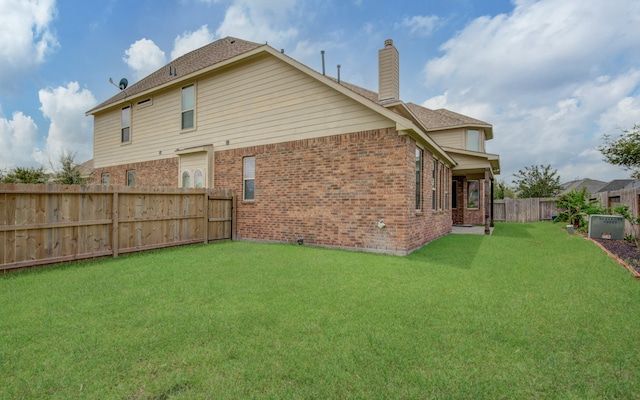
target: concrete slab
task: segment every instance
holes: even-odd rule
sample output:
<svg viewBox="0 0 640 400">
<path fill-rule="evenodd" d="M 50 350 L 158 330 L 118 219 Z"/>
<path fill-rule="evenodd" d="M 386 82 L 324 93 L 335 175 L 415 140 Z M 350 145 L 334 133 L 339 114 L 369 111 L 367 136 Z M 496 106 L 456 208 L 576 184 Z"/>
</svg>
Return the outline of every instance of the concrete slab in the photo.
<svg viewBox="0 0 640 400">
<path fill-rule="evenodd" d="M 452 234 L 469 234 L 484 235 L 485 233 L 485 227 L 483 226 L 461 225 L 453 225 L 452 228 Z M 492 234 L 494 228 L 490 228 L 490 233 L 488 234 Z"/>
</svg>

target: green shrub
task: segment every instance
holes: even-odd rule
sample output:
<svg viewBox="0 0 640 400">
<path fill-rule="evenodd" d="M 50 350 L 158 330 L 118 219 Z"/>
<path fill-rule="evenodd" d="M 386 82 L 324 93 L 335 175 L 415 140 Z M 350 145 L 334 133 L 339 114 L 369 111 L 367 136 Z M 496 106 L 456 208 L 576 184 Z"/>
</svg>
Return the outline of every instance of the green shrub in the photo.
<svg viewBox="0 0 640 400">
<path fill-rule="evenodd" d="M 579 230 L 584 230 L 588 229 L 588 216 L 595 214 L 610 214 L 609 210 L 599 204 L 597 199 L 588 200 L 589 194 L 584 187 L 583 189 L 577 192 L 574 188 L 571 192 L 560 195 L 556 202 L 557 207 L 562 210 L 558 215 L 554 222 L 565 222 L 572 225 Z"/>
</svg>

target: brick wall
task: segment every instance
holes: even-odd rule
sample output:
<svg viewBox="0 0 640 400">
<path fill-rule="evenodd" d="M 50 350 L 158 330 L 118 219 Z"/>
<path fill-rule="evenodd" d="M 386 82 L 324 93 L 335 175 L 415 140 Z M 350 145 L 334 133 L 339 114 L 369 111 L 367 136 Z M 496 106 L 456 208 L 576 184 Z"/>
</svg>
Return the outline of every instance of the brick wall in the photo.
<svg viewBox="0 0 640 400">
<path fill-rule="evenodd" d="M 452 178 L 458 182 L 457 203 L 457 209 L 453 211 L 453 224 L 460 224 L 483 225 L 485 222 L 485 202 L 484 191 L 490 189 L 485 187 L 485 180 L 479 180 L 480 184 L 479 197 L 479 209 L 468 209 L 467 206 L 468 195 L 467 188 L 467 184 L 468 180 L 464 177 L 459 176 Z"/>
<path fill-rule="evenodd" d="M 394 128 L 357 133 L 215 152 L 215 187 L 232 188 L 239 196 L 237 212 L 237 234 L 240 239 L 294 243 L 299 238 L 303 238 L 305 243 L 333 247 L 366 249 L 370 251 L 404 254 L 450 231 L 451 227 L 451 211 L 439 211 L 436 219 L 431 211 L 415 212 L 415 142 L 408 136 L 399 136 Z M 242 161 L 247 156 L 255 156 L 255 201 L 242 201 Z M 376 224 L 383 219 L 386 227 L 381 230 Z M 431 189 L 429 180 L 423 187 L 428 194 Z M 425 151 L 425 165 L 430 165 L 430 159 Z"/>
<path fill-rule="evenodd" d="M 306 244 L 397 254 L 406 254 L 451 231 L 451 210 L 431 210 L 431 181 L 432 155 L 425 150 L 423 158 L 423 208 L 417 211 L 415 205 L 415 140 L 408 136 L 399 134 L 393 129 L 384 129 L 215 152 L 215 188 L 231 188 L 237 196 L 237 239 L 294 243 L 301 237 Z M 178 186 L 179 158 L 175 158 L 96 169 L 92 178 L 93 183 L 100 183 L 102 173 L 109 172 L 112 185 L 126 185 L 126 170 L 136 170 L 136 186 Z M 243 157 L 255 156 L 255 200 L 243 202 Z M 385 228 L 377 228 L 380 220 L 384 220 Z"/>
<path fill-rule="evenodd" d="M 110 179 L 109 183 L 112 185 L 127 185 L 127 170 L 134 170 L 136 173 L 136 186 L 169 186 L 178 187 L 178 179 L 179 157 L 174 157 L 165 159 L 146 162 L 133 163 L 94 169 L 90 183 L 100 185 L 103 173 L 109 173 Z"/>
</svg>

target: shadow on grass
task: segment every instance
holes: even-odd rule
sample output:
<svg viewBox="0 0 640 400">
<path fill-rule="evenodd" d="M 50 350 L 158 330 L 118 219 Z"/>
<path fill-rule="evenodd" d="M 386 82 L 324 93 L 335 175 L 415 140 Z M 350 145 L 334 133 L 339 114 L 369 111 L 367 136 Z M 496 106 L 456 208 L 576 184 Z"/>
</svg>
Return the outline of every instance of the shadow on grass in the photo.
<svg viewBox="0 0 640 400">
<path fill-rule="evenodd" d="M 407 259 L 418 262 L 431 264 L 435 267 L 443 265 L 463 269 L 471 269 L 476 258 L 479 250 L 485 239 L 484 235 L 453 235 L 451 234 L 440 238 L 428 244 L 417 251 L 407 256 Z"/>
<path fill-rule="evenodd" d="M 413 261 L 432 264 L 434 266 L 445 266 L 468 270 L 472 269 L 474 264 L 491 262 L 491 259 L 479 259 L 479 251 L 482 246 L 492 246 L 492 241 L 496 247 L 498 247 L 496 241 L 514 239 L 520 240 L 524 239 L 529 240 L 533 240 L 535 236 L 531 231 L 536 227 L 529 224 L 506 223 L 508 224 L 497 224 L 491 236 L 479 235 L 457 235 L 451 234 L 440 238 L 428 244 L 419 250 L 406 257 Z M 489 251 L 484 254 L 490 254 L 493 252 Z"/>
</svg>

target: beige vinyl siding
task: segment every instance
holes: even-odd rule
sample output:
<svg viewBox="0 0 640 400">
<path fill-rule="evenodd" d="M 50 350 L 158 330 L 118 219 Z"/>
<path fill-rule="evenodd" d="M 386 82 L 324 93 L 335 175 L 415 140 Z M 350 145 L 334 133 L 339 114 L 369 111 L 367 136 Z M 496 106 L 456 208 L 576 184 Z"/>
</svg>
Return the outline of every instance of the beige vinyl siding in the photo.
<svg viewBox="0 0 640 400">
<path fill-rule="evenodd" d="M 95 144 L 94 155 L 96 168 L 134 161 L 146 161 L 175 156 L 175 149 L 212 144 L 216 151 L 248 146 L 269 144 L 301 139 L 392 127 L 396 124 L 390 120 L 270 55 L 260 55 L 192 81 L 186 81 L 163 92 L 152 94 L 152 105 L 138 108 L 134 102 L 132 113 L 131 143 L 125 146 L 119 144 L 120 108 L 95 115 Z M 180 88 L 195 81 L 196 89 L 196 129 L 182 132 L 180 128 Z"/>
<path fill-rule="evenodd" d="M 447 130 L 432 132 L 433 131 L 428 132 L 429 135 L 439 146 L 456 148 L 463 149 L 465 148 L 466 141 L 465 137 L 466 129 L 462 129 L 458 128 L 460 129 Z"/>
<path fill-rule="evenodd" d="M 473 129 L 480 131 L 480 152 L 485 152 L 485 135 L 483 130 L 478 128 L 457 128 L 453 129 L 438 131 L 429 131 L 428 134 L 439 146 L 455 148 L 466 150 L 467 148 L 467 129 Z"/>
<path fill-rule="evenodd" d="M 198 153 L 186 154 L 180 155 L 180 169 L 179 171 L 180 177 L 179 181 L 182 186 L 181 178 L 182 174 L 185 170 L 188 170 L 191 178 L 191 186 L 189 187 L 194 187 L 195 181 L 195 172 L 197 168 L 202 172 L 203 176 L 203 187 L 208 187 L 208 172 L 209 168 L 208 163 L 208 156 L 207 152 L 196 152 Z"/>
<path fill-rule="evenodd" d="M 461 154 L 451 154 L 458 164 L 454 169 L 455 170 L 481 169 L 483 169 L 490 166 L 487 160 L 479 157 L 475 157 L 467 155 Z"/>
</svg>

